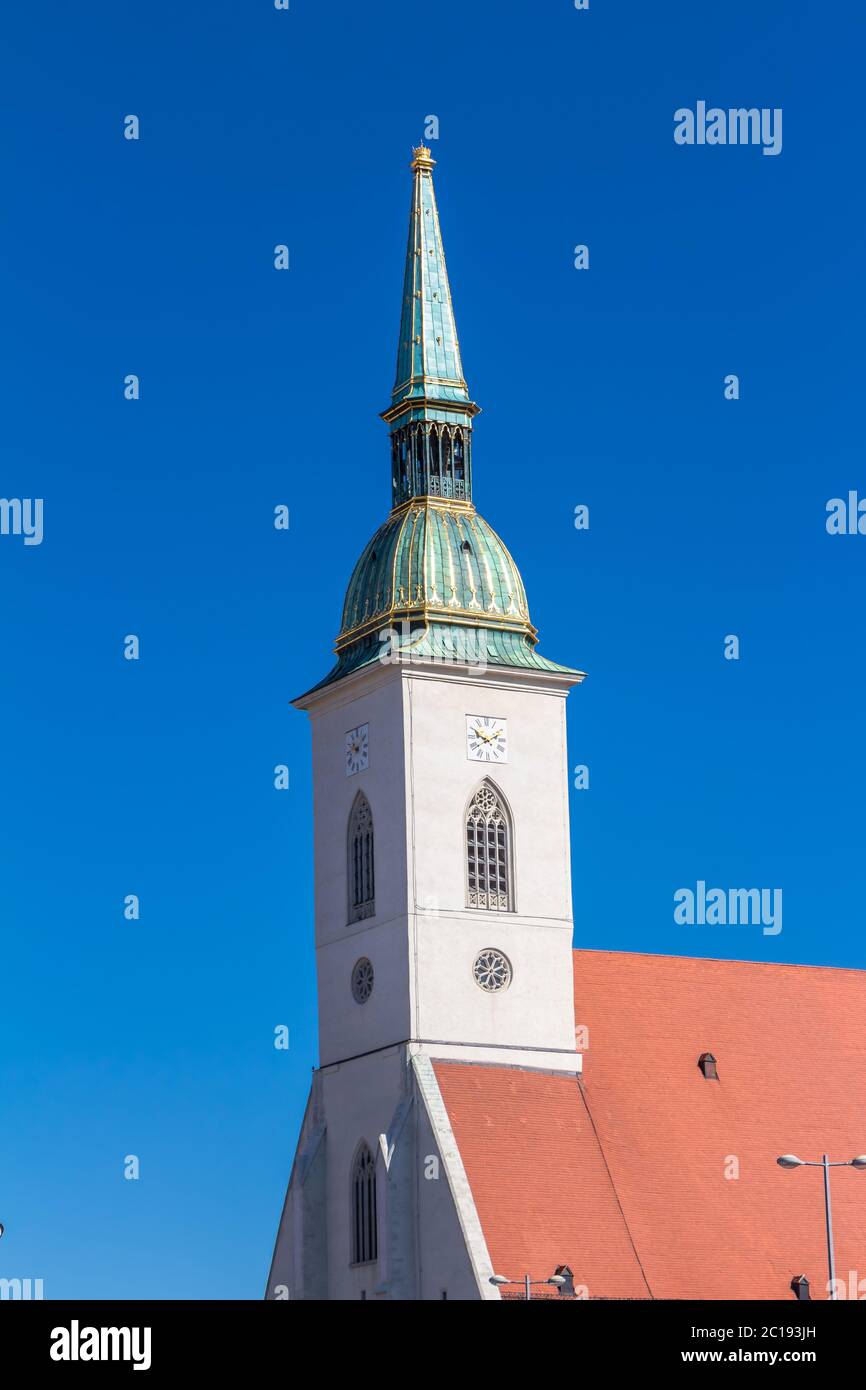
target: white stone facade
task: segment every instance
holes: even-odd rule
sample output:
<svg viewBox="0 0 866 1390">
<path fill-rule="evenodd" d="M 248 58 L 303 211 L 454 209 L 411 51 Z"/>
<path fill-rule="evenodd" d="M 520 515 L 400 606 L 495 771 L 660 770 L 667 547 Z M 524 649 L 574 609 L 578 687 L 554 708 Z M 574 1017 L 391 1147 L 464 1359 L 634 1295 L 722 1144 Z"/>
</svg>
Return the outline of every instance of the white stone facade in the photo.
<svg viewBox="0 0 866 1390">
<path fill-rule="evenodd" d="M 530 671 L 377 664 L 296 702 L 312 719 L 314 777 L 316 938 L 320 1058 L 294 1163 L 266 1297 L 295 1299 L 420 1298 L 499 1298 L 477 1216 L 431 1064 L 432 1057 L 578 1072 L 574 1027 L 565 697 L 579 676 Z M 472 796 L 486 778 L 493 784 L 509 812 L 513 911 L 467 907 L 466 814 Z M 375 912 L 351 923 L 348 824 L 357 792 L 367 797 L 373 814 L 375 845 Z M 378 1245 L 376 1263 L 352 1264 L 352 1166 L 362 1139 L 375 1155 Z M 507 760 L 491 765 L 468 758 L 466 716 L 489 715 L 508 722 Z M 489 994 L 477 985 L 472 966 L 479 952 L 490 946 L 505 954 L 513 970 L 509 987 Z M 369 765 L 351 776 L 346 773 L 346 732 L 369 725 Z M 351 991 L 352 966 L 363 956 L 374 965 L 374 988 L 366 1003 L 357 1003 Z"/>
</svg>

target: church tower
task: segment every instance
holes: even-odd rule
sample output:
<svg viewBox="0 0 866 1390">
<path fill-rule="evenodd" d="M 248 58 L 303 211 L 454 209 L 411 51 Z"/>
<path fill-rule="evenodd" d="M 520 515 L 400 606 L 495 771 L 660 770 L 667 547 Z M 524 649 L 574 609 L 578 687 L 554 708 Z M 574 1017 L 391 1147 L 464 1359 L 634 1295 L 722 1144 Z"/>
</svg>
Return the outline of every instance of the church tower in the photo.
<svg viewBox="0 0 866 1390">
<path fill-rule="evenodd" d="M 541 656 L 520 573 L 508 549 L 474 507 L 485 478 L 483 459 L 475 469 L 473 425 L 480 408 L 471 400 L 464 375 L 433 183 L 434 160 L 424 146 L 414 150 L 410 215 L 394 390 L 382 417 L 390 429 L 390 513 L 363 549 L 348 583 L 332 671 L 294 704 L 311 716 L 314 780 L 315 914 L 320 1056 L 294 1165 L 268 1287 L 268 1298 L 497 1298 L 486 1271 L 484 1246 L 432 1066 L 435 1059 L 576 1073 L 580 1060 L 575 1051 L 565 698 L 583 674 Z"/>
</svg>

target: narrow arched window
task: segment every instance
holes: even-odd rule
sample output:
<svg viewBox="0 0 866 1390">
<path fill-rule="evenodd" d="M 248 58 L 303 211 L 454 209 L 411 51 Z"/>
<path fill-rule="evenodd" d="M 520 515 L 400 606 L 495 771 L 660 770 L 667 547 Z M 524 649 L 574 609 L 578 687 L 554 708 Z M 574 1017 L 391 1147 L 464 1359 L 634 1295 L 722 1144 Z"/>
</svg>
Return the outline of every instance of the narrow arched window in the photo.
<svg viewBox="0 0 866 1390">
<path fill-rule="evenodd" d="M 366 1143 L 362 1142 L 357 1151 L 354 1161 L 352 1175 L 351 1212 L 352 1234 L 352 1263 L 359 1264 L 377 1260 L 377 1218 L 375 1165 L 372 1153 Z"/>
<path fill-rule="evenodd" d="M 417 425 L 413 432 L 413 455 L 415 464 L 414 471 L 414 489 L 416 494 L 423 494 L 425 490 L 425 433 L 423 425 Z"/>
<path fill-rule="evenodd" d="M 405 431 L 400 436 L 399 450 L 400 464 L 400 496 L 402 501 L 409 496 L 409 467 L 408 446 Z"/>
<path fill-rule="evenodd" d="M 432 425 L 429 441 L 430 475 L 429 491 L 433 495 L 439 495 L 441 490 L 440 485 L 440 433 L 437 425 Z"/>
<path fill-rule="evenodd" d="M 443 478 L 449 485 L 452 478 L 452 437 L 450 431 L 444 430 L 441 437 L 441 465 Z M 446 494 L 450 496 L 450 486 Z"/>
<path fill-rule="evenodd" d="M 465 479 L 464 456 L 464 450 L 463 439 L 460 431 L 456 431 L 454 437 L 453 451 L 454 463 L 454 475 L 456 480 L 461 482 Z"/>
<path fill-rule="evenodd" d="M 512 910 L 510 825 L 505 803 L 491 783 L 485 781 L 474 795 L 469 805 L 466 822 L 467 890 L 467 903 L 469 907 L 505 911 Z"/>
<path fill-rule="evenodd" d="M 353 804 L 349 822 L 348 845 L 349 921 L 354 922 L 373 916 L 375 912 L 374 830 L 372 813 L 366 796 L 360 791 Z"/>
</svg>

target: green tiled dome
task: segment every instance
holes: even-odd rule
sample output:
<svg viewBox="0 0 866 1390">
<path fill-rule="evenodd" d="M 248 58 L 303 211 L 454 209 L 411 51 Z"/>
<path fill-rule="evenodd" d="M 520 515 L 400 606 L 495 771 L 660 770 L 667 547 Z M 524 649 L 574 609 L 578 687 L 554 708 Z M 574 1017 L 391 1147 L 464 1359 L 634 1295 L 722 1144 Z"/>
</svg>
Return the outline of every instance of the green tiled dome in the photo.
<svg viewBox="0 0 866 1390">
<path fill-rule="evenodd" d="M 337 663 L 319 685 L 324 686 L 387 656 L 392 660 L 453 661 L 579 675 L 544 657 L 536 649 L 536 633 L 531 623 L 524 587 L 516 564 L 502 541 L 471 505 L 448 504 L 425 498 L 394 511 L 366 545 L 349 581 L 337 644 Z"/>
<path fill-rule="evenodd" d="M 533 637 L 524 587 L 515 563 L 501 539 L 473 509 L 459 509 L 423 501 L 392 514 L 371 539 L 359 559 L 349 583 L 344 606 L 338 649 L 371 624 L 381 628 L 382 622 L 423 616 L 448 621 L 455 619 L 518 629 Z"/>
</svg>

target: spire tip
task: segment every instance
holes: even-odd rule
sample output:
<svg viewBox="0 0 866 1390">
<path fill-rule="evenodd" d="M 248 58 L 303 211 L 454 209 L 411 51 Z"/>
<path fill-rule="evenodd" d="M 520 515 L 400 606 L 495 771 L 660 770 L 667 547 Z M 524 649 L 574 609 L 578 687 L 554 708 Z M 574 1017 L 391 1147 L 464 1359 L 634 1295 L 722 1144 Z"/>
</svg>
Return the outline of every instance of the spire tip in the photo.
<svg viewBox="0 0 866 1390">
<path fill-rule="evenodd" d="M 430 149 L 421 144 L 418 148 L 413 148 L 413 159 L 410 167 L 414 170 L 432 170 L 436 162 L 432 157 Z"/>
</svg>

